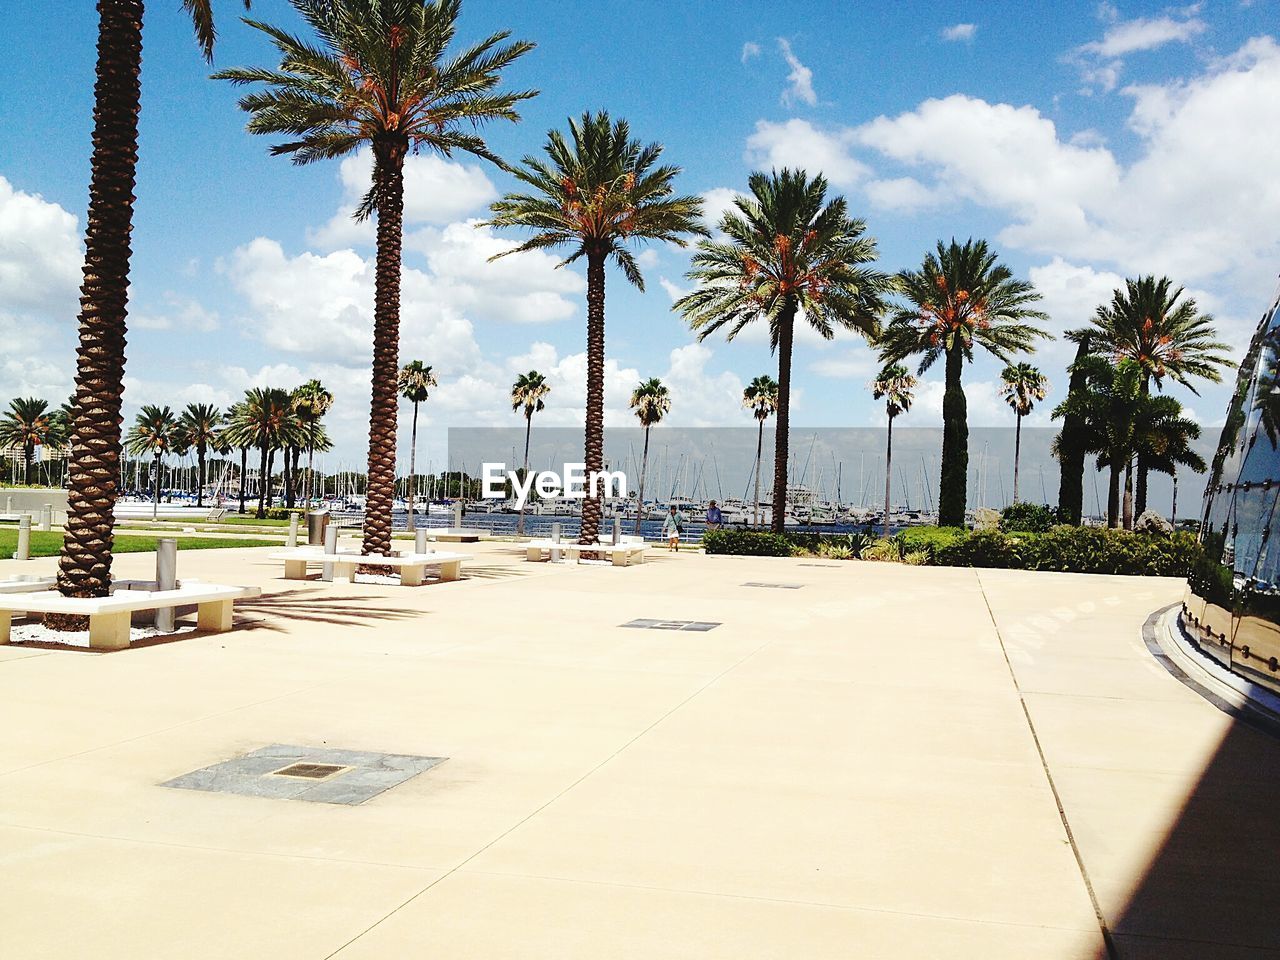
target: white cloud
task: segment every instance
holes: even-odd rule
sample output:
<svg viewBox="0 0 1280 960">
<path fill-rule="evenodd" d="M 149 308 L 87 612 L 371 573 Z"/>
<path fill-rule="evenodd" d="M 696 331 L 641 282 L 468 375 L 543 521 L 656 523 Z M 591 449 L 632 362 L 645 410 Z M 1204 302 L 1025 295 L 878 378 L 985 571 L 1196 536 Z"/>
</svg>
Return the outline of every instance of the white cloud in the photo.
<svg viewBox="0 0 1280 960">
<path fill-rule="evenodd" d="M 717 187 L 706 191 L 701 196 L 703 203 L 704 219 L 710 229 L 717 230 L 725 214 L 732 210 L 736 210 L 735 201 L 743 195 L 740 191 L 723 187 Z"/>
<path fill-rule="evenodd" d="M 853 156 L 851 150 L 857 134 L 848 128 L 825 131 L 804 120 L 794 118 L 781 123 L 760 120 L 747 141 L 745 160 L 753 166 L 764 169 L 789 167 L 803 169 L 811 175 L 822 173 L 834 184 L 844 187 L 852 186 L 862 180 L 869 172 L 867 166 Z"/>
<path fill-rule="evenodd" d="M 1006 427 L 1011 425 L 1013 417 L 1009 407 L 999 395 L 999 382 L 995 380 L 966 380 L 963 384 L 970 427 Z M 945 392 L 945 381 L 939 377 L 929 376 L 918 383 L 913 404 L 909 412 L 901 416 L 903 426 L 918 427 L 933 427 L 941 425 L 943 396 Z"/>
<path fill-rule="evenodd" d="M 497 190 L 480 167 L 442 158 L 434 154 L 411 155 L 406 159 L 404 175 L 404 221 L 406 225 L 423 224 L 446 224 L 478 212 L 497 197 Z M 376 217 L 359 224 L 354 221 L 353 214 L 370 187 L 373 165 L 372 152 L 366 149 L 343 160 L 338 170 L 345 198 L 342 206 L 325 225 L 308 233 L 308 242 L 326 250 L 357 244 L 371 244 L 374 239 Z"/>
<path fill-rule="evenodd" d="M 670 280 L 664 276 L 659 276 L 659 283 L 660 285 L 673 302 L 693 291 L 691 287 L 683 287 Z"/>
<path fill-rule="evenodd" d="M 128 321 L 130 329 L 159 330 L 177 330 L 187 334 L 212 332 L 220 327 L 220 319 L 217 313 L 206 309 L 196 301 L 168 290 L 164 296 L 164 308 L 160 311 L 132 311 Z"/>
<path fill-rule="evenodd" d="M 57 401 L 70 391 L 72 380 L 75 320 L 78 312 L 77 295 L 83 258 L 75 217 L 59 205 L 15 188 L 6 178 L 0 176 L 0 380 L 7 393 L 38 396 Z"/>
<path fill-rule="evenodd" d="M 741 421 L 743 381 L 735 374 L 727 370 L 716 374 L 707 370 L 714 352 L 704 344 L 692 343 L 672 350 L 669 355 L 669 365 L 663 379 L 671 391 L 672 407 L 670 421 L 673 425 L 697 427 L 735 425 Z"/>
<path fill-rule="evenodd" d="M 760 56 L 762 52 L 761 46 L 757 42 L 748 41 L 743 44 L 740 59 L 744 64 L 749 60 Z"/>
<path fill-rule="evenodd" d="M 973 40 L 977 31 L 977 26 L 972 23 L 960 23 L 948 26 L 942 29 L 941 34 L 942 39 L 951 42 L 969 42 Z"/>
<path fill-rule="evenodd" d="M 813 85 L 813 74 L 811 69 L 805 65 L 794 55 L 789 41 L 784 38 L 778 38 L 778 47 L 791 70 L 787 77 L 788 83 L 781 96 L 781 101 L 784 106 L 793 106 L 797 101 L 813 107 L 818 101 Z"/>
<path fill-rule="evenodd" d="M 906 214 L 938 205 L 946 199 L 936 191 L 932 190 L 914 178 L 910 177 L 870 180 L 865 187 L 866 194 L 872 205 L 879 208 Z"/>
<path fill-rule="evenodd" d="M 1087 96 L 1096 90 L 1107 94 L 1116 88 L 1124 65 L 1123 56 L 1153 50 L 1175 42 L 1188 43 L 1207 29 L 1205 22 L 1198 18 L 1200 3 L 1174 12 L 1176 15 L 1120 20 L 1117 8 L 1105 2 L 1099 8 L 1099 17 L 1108 24 L 1102 39 L 1084 44 L 1068 52 L 1063 60 L 1077 67 L 1086 86 L 1079 91 Z"/>
<path fill-rule="evenodd" d="M 825 378 L 846 379 L 867 378 L 873 375 L 878 367 L 876 356 L 869 347 L 863 345 L 842 351 L 832 356 L 822 358 L 809 364 L 809 369 L 814 373 Z"/>
</svg>

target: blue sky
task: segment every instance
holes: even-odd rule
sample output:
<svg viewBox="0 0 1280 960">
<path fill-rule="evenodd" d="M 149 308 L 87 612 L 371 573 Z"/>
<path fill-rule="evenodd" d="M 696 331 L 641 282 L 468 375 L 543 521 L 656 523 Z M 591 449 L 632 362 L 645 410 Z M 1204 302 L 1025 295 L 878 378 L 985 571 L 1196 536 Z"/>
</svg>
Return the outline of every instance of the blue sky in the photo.
<svg viewBox="0 0 1280 960">
<path fill-rule="evenodd" d="M 540 88 L 520 124 L 491 128 L 490 144 L 510 160 L 538 149 L 547 129 L 586 109 L 608 108 L 685 170 L 678 185 L 720 209 L 753 168 L 785 164 L 823 170 L 879 240 L 884 269 L 914 265 L 938 238 L 987 236 L 1010 265 L 1044 292 L 1054 332 L 1079 325 L 1123 275 L 1166 272 L 1195 292 L 1234 345 L 1242 344 L 1273 293 L 1280 260 L 1280 63 L 1275 0 L 1220 0 L 1174 9 L 1156 4 L 1024 3 L 501 3 L 470 0 L 463 6 L 462 40 L 507 28 L 539 47 L 509 72 L 511 86 Z M 233 400 L 248 386 L 321 377 L 340 397 L 332 420 L 340 459 L 355 464 L 363 456 L 372 300 L 370 233 L 344 216 L 368 176 L 360 160 L 295 168 L 245 132 L 231 87 L 208 80 L 177 0 L 150 0 L 146 22 L 127 405 Z M 553 380 L 547 425 L 580 422 L 584 338 L 583 279 L 535 255 L 488 266 L 484 259 L 511 240 L 471 226 L 510 179 L 479 161 L 418 158 L 410 162 L 402 356 L 434 364 L 442 383 L 423 411 L 427 462 L 449 426 L 511 424 L 506 392 L 516 372 L 537 366 Z M 22 55 L 0 78 L 0 109 L 10 134 L 0 145 L 0 397 L 32 392 L 60 401 L 71 385 L 80 239 L 87 196 L 96 14 L 81 0 L 0 6 L 0 31 Z M 608 423 L 629 426 L 624 397 L 638 377 L 661 376 L 673 387 L 672 421 L 684 425 L 741 425 L 740 388 L 757 373 L 777 371 L 761 336 L 696 345 L 669 305 L 683 287 L 688 255 L 667 247 L 644 255 L 648 293 L 634 292 L 613 274 L 608 289 Z M 800 338 L 793 422 L 807 426 L 865 426 L 883 421 L 865 386 L 877 365 L 866 345 L 851 336 L 827 345 Z M 238 22 L 239 3 L 222 2 L 217 66 L 274 63 L 264 38 Z M 1012 422 L 996 395 L 997 363 L 982 359 L 966 373 L 973 423 L 994 426 Z M 908 426 L 935 426 L 940 419 L 940 370 L 927 374 Z M 1055 388 L 1035 424 L 1061 396 L 1069 350 L 1052 344 L 1036 355 Z M 1207 426 L 1219 422 L 1227 391 L 1208 386 L 1199 397 L 1176 391 Z M 292 26 L 296 21 L 285 0 L 256 0 L 254 16 Z"/>
</svg>

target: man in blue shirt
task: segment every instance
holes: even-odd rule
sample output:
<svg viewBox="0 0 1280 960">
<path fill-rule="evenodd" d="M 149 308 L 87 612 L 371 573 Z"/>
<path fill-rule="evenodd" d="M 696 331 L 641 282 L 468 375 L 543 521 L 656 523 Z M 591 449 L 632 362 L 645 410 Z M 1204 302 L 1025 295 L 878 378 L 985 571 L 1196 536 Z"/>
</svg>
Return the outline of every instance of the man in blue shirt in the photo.
<svg viewBox="0 0 1280 960">
<path fill-rule="evenodd" d="M 722 524 L 723 520 L 722 513 L 715 500 L 711 500 L 706 513 L 706 524 L 709 529 L 718 529 Z"/>
</svg>

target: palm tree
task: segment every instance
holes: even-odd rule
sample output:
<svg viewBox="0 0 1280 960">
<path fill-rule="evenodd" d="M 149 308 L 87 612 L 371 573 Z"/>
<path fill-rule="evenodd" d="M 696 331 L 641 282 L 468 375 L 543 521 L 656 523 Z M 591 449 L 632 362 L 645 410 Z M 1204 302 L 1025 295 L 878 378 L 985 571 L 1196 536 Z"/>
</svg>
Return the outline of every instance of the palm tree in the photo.
<svg viewBox="0 0 1280 960">
<path fill-rule="evenodd" d="M 751 411 L 758 424 L 758 434 L 754 476 L 754 503 L 753 526 L 760 526 L 760 477 L 762 461 L 763 427 L 766 420 L 777 411 L 779 399 L 778 382 L 768 375 L 760 375 L 755 377 L 743 391 L 743 406 Z"/>
<path fill-rule="evenodd" d="M 56 411 L 50 413 L 48 402 L 39 398 L 28 397 L 11 400 L 9 409 L 0 419 L 0 445 L 22 449 L 24 462 L 23 484 L 31 483 L 30 473 L 35 447 L 56 441 L 59 434 L 59 423 Z"/>
<path fill-rule="evenodd" d="M 524 448 L 522 479 L 528 475 L 528 467 L 532 417 L 535 412 L 540 412 L 545 408 L 544 399 L 551 389 L 544 376 L 536 370 L 532 370 L 525 374 L 519 375 L 512 386 L 511 395 L 512 410 L 516 411 L 522 408 L 526 422 L 526 436 Z M 516 536 L 523 536 L 525 521 L 525 504 L 522 503 L 517 523 Z"/>
<path fill-rule="evenodd" d="M 1016 414 L 1014 475 L 1013 480 L 1013 503 L 1019 503 L 1019 479 L 1021 424 L 1022 418 L 1032 412 L 1035 403 L 1043 400 L 1049 388 L 1049 381 L 1039 369 L 1025 362 L 1007 364 L 1001 374 L 1000 394 Z"/>
<path fill-rule="evenodd" d="M 935 252 L 927 253 L 920 270 L 905 270 L 897 274 L 905 304 L 895 308 L 880 343 L 882 358 L 887 364 L 920 353 L 919 373 L 924 373 L 940 356 L 945 358 L 944 426 L 939 503 L 939 526 L 964 526 L 967 497 L 968 443 L 967 406 L 962 384 L 963 364 L 973 358 L 975 344 L 1007 363 L 1015 352 L 1033 352 L 1035 339 L 1051 335 L 1026 321 L 1048 319 L 1044 313 L 1029 306 L 1042 298 L 1028 282 L 1016 279 L 983 240 L 968 240 L 962 245 L 953 239 L 949 245 L 939 241 Z"/>
<path fill-rule="evenodd" d="M 1081 523 L 1083 512 L 1083 477 L 1087 449 L 1085 425 L 1078 414 L 1069 413 L 1064 416 L 1061 430 L 1053 442 L 1052 452 L 1060 465 L 1058 516 L 1059 522 L 1077 525 Z M 1079 395 L 1087 389 L 1087 368 L 1080 366 L 1080 361 L 1090 354 L 1096 335 L 1088 328 L 1066 331 L 1065 338 L 1077 344 L 1076 360 L 1068 367 L 1069 376 L 1068 397 Z"/>
<path fill-rule="evenodd" d="M 260 454 L 257 519 L 264 518 L 271 499 L 272 476 L 275 452 L 287 446 L 290 429 L 289 421 L 291 406 L 289 391 L 279 388 L 254 388 L 247 391 L 243 401 L 235 408 L 231 442 L 243 450 L 256 446 Z M 242 501 L 244 482 L 242 477 Z"/>
<path fill-rule="evenodd" d="M 494 258 L 524 251 L 558 247 L 571 248 L 561 266 L 585 257 L 587 264 L 587 368 L 584 457 L 587 476 L 603 468 L 603 441 L 605 345 L 605 266 L 612 260 L 630 283 L 644 290 L 643 276 L 629 246 L 634 242 L 670 242 L 683 247 L 689 234 L 706 235 L 700 221 L 702 202 L 697 196 L 674 196 L 673 181 L 680 171 L 673 165 L 657 165 L 663 149 L 659 143 L 644 145 L 632 137 L 627 122 L 600 112 L 569 120 L 569 138 L 552 129 L 544 147 L 546 160 L 527 155 L 513 174 L 532 191 L 526 194 L 508 194 L 492 205 L 491 226 L 525 228 L 535 232 L 531 238 Z M 602 506 L 597 498 L 587 498 L 583 504 L 580 539 L 583 544 L 597 543 Z"/>
<path fill-rule="evenodd" d="M 203 495 L 207 477 L 207 453 L 211 446 L 216 449 L 223 419 L 222 413 L 217 407 L 207 404 L 190 403 L 186 406 L 177 423 L 185 446 L 195 449 L 198 467 L 197 507 L 203 507 Z"/>
<path fill-rule="evenodd" d="M 642 462 L 639 485 L 637 512 L 634 534 L 640 534 L 644 513 L 644 492 L 647 469 L 647 460 L 651 427 L 661 421 L 670 412 L 671 402 L 668 388 L 657 378 L 651 378 L 640 383 L 631 394 L 629 405 L 644 429 L 644 440 Z"/>
<path fill-rule="evenodd" d="M 386 555 L 390 550 L 396 466 L 397 396 L 404 164 L 408 152 L 425 150 L 448 157 L 458 150 L 503 165 L 474 129 L 493 119 L 520 120 L 515 107 L 534 92 L 495 92 L 503 70 L 534 46 L 524 41 L 506 43 L 509 33 L 500 32 L 454 55 L 447 55 L 455 36 L 461 0 L 291 0 L 294 7 L 319 35 L 319 47 L 265 23 L 249 23 L 269 36 L 282 57 L 278 71 L 237 67 L 214 75 L 237 84 L 262 84 L 267 88 L 241 98 L 240 107 L 252 115 L 247 128 L 253 134 L 280 134 L 289 138 L 271 148 L 274 155 L 291 155 L 296 165 L 340 157 L 371 144 L 374 158 L 373 182 L 356 215 L 360 220 L 377 212 L 377 253 L 371 402 L 363 552 Z"/>
<path fill-rule="evenodd" d="M 74 412 L 69 432 L 68 509 L 58 575 L 58 588 L 64 596 L 105 597 L 110 590 L 115 506 L 120 483 L 121 421 L 132 222 L 140 101 L 143 0 L 98 0 L 99 11 L 92 156 L 78 338 Z M 215 37 L 211 0 L 182 0 L 192 18 L 198 43 L 206 60 L 211 60 Z M 49 614 L 44 621 L 55 630 L 82 627 L 82 618 Z"/>
<path fill-rule="evenodd" d="M 309 505 L 314 496 L 314 455 L 317 449 L 317 438 L 321 420 L 327 414 L 334 404 L 334 395 L 317 379 L 311 379 L 293 391 L 292 400 L 294 409 L 302 421 L 306 434 L 306 448 L 308 457 L 307 470 L 306 500 Z"/>
<path fill-rule="evenodd" d="M 1125 280 L 1125 289 L 1115 289 L 1110 304 L 1101 305 L 1091 320 L 1099 338 L 1118 359 L 1126 358 L 1137 362 L 1142 372 L 1142 392 L 1148 393 L 1152 382 L 1161 390 L 1166 376 L 1196 393 L 1193 379 L 1221 382 L 1223 369 L 1235 367 L 1228 345 L 1218 341 L 1213 317 L 1199 310 L 1197 303 L 1167 277 L 1148 276 Z M 1141 514 L 1146 509 L 1148 463 L 1141 457 L 1138 462 L 1136 513 Z"/>
<path fill-rule="evenodd" d="M 163 459 L 166 454 L 172 452 L 181 444 L 182 432 L 177 418 L 168 406 L 144 405 L 136 416 L 135 421 L 125 440 L 125 447 L 130 454 L 140 457 L 150 455 L 153 459 L 153 520 L 157 516 L 160 494 Z"/>
<path fill-rule="evenodd" d="M 892 441 L 892 426 L 896 416 L 908 412 L 914 397 L 913 393 L 918 381 L 906 368 L 899 364 L 886 364 L 869 386 L 875 400 L 885 399 L 887 419 L 885 497 L 883 533 L 886 538 L 890 535 L 891 487 Z"/>
<path fill-rule="evenodd" d="M 779 356 L 778 395 L 771 529 L 783 532 L 786 507 L 792 350 L 797 315 L 827 340 L 833 337 L 837 327 L 875 337 L 893 282 L 889 276 L 865 266 L 877 258 L 876 241 L 865 234 L 865 222 L 849 217 L 844 197 L 827 198 L 827 181 L 821 174 L 810 179 L 803 170 L 750 174 L 750 197 L 739 197 L 719 226 L 726 239 L 701 241 L 687 276 L 700 284 L 696 290 L 675 302 L 701 340 L 724 327 L 729 341 L 754 320 L 768 322 L 772 350 Z"/>
<path fill-rule="evenodd" d="M 428 399 L 429 391 L 438 385 L 431 366 L 424 365 L 420 360 L 414 360 L 402 367 L 398 373 L 397 386 L 400 396 L 412 403 L 413 411 L 411 438 L 411 456 L 407 496 L 408 506 L 407 529 L 412 532 L 416 529 L 414 507 L 414 499 L 416 483 L 416 442 L 419 408 L 420 403 Z"/>
<path fill-rule="evenodd" d="M 240 465 L 238 487 L 238 513 L 244 515 L 247 485 L 247 461 L 248 449 L 253 445 L 243 402 L 232 403 L 228 409 L 224 423 L 219 433 L 220 446 L 227 451 L 238 449 L 240 456 Z"/>
</svg>

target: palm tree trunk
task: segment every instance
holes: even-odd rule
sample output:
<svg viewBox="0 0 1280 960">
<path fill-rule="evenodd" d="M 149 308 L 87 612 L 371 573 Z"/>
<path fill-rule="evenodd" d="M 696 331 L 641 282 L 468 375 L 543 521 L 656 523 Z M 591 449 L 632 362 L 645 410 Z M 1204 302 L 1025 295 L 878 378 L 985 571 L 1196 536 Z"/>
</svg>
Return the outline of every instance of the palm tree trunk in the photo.
<svg viewBox="0 0 1280 960">
<path fill-rule="evenodd" d="M 34 455 L 34 444 L 28 443 L 24 445 L 24 472 L 23 481 L 24 485 L 30 485 L 30 477 L 31 465 Z"/>
<path fill-rule="evenodd" d="M 258 488 L 258 504 L 255 517 L 262 520 L 265 516 L 265 507 L 267 494 L 269 465 L 268 460 L 268 444 L 264 441 L 261 446 L 260 469 Z"/>
<path fill-rule="evenodd" d="M 1113 455 L 1109 473 L 1107 517 L 1108 527 L 1113 529 L 1120 527 L 1120 480 L 1121 472 L 1118 458 Z"/>
<path fill-rule="evenodd" d="M 197 504 L 198 509 L 203 507 L 203 495 L 207 476 L 206 459 L 207 449 L 205 444 L 202 442 L 197 445 L 198 477 Z"/>
<path fill-rule="evenodd" d="M 411 451 L 410 472 L 407 493 L 408 514 L 407 519 L 407 531 L 412 532 L 416 531 L 416 526 L 414 509 L 416 481 L 416 437 L 418 421 L 419 403 L 414 401 L 411 435 Z"/>
<path fill-rule="evenodd" d="M 605 250 L 592 250 L 588 252 L 587 327 L 587 387 L 584 446 L 585 469 L 587 476 L 602 469 L 603 457 L 603 418 L 605 343 Z M 598 498 L 588 496 L 583 502 L 579 544 L 597 544 L 602 505 Z"/>
<path fill-rule="evenodd" d="M 886 447 L 885 501 L 883 523 L 883 536 L 887 538 L 890 536 L 891 483 L 892 439 L 892 422 L 894 418 L 890 415 L 888 421 Z"/>
<path fill-rule="evenodd" d="M 57 586 L 65 596 L 102 597 L 109 592 L 114 531 L 114 507 L 118 495 L 123 381 L 131 231 L 137 151 L 143 0 L 98 0 L 99 17 L 90 195 L 86 233 L 75 393 L 68 478 L 68 509 Z M 51 617 L 46 622 L 65 629 L 74 619 Z"/>
<path fill-rule="evenodd" d="M 794 324 L 797 308 L 796 303 L 788 298 L 782 309 L 779 319 L 779 339 L 778 350 L 779 372 L 779 389 L 775 443 L 775 457 L 772 502 L 771 531 L 780 534 L 785 532 L 789 430 L 789 402 Z"/>
<path fill-rule="evenodd" d="M 242 516 L 245 512 L 246 504 L 247 468 L 247 447 L 240 447 L 241 456 L 239 486 L 239 507 L 238 511 Z"/>
<path fill-rule="evenodd" d="M 153 520 L 157 519 L 159 498 L 160 498 L 162 464 L 159 456 L 154 458 L 153 465 Z"/>
<path fill-rule="evenodd" d="M 647 470 L 647 459 L 650 436 L 650 427 L 646 425 L 644 433 L 644 441 L 642 459 L 642 466 L 639 485 L 636 522 L 633 533 L 639 536 L 642 532 L 642 525 L 644 514 L 644 493 Z"/>
<path fill-rule="evenodd" d="M 531 433 L 531 421 L 533 410 L 526 405 L 526 438 L 524 448 L 523 465 L 521 477 L 522 482 L 528 477 L 528 471 L 529 452 Z M 520 509 L 518 517 L 516 535 L 523 536 L 525 527 L 525 519 L 527 503 L 522 503 Z"/>
<path fill-rule="evenodd" d="M 758 437 L 754 489 L 754 509 L 753 526 L 759 529 L 760 523 L 760 472 L 762 464 L 763 419 L 758 419 Z"/>
<path fill-rule="evenodd" d="M 1139 516 L 1146 511 L 1148 498 L 1148 484 L 1149 464 L 1143 455 L 1139 454 L 1137 458 L 1137 470 L 1135 498 L 1136 502 L 1133 509 L 1134 515 Z M 1144 375 L 1141 385 L 1141 396 L 1145 398 L 1150 395 L 1150 373 Z"/>
<path fill-rule="evenodd" d="M 1084 425 L 1079 415 L 1069 415 L 1064 418 L 1058 444 L 1058 458 L 1060 465 L 1059 507 L 1060 522 L 1079 525 L 1082 519 L 1084 496 L 1085 445 L 1082 439 Z M 1068 397 L 1077 396 L 1087 388 L 1087 377 L 1083 370 L 1071 372 Z M 1077 364 L 1090 352 L 1090 341 L 1083 338 L 1077 349 L 1075 360 Z"/>
<path fill-rule="evenodd" d="M 1123 526 L 1125 530 L 1132 530 L 1134 518 L 1134 491 L 1133 480 L 1134 468 L 1133 458 L 1131 454 L 1126 461 L 1124 477 L 1123 518 Z"/>
<path fill-rule="evenodd" d="M 1178 482 L 1176 465 L 1172 474 L 1172 501 L 1170 521 L 1176 530 L 1177 523 L 1177 496 Z"/>
<path fill-rule="evenodd" d="M 375 187 L 377 191 L 377 253 L 374 334 L 366 500 L 362 549 L 365 554 L 390 554 L 395 480 L 398 394 L 397 389 L 402 251 L 403 167 L 407 145 L 396 138 L 375 140 Z"/>
<path fill-rule="evenodd" d="M 1013 504 L 1019 503 L 1019 477 L 1020 455 L 1020 438 L 1022 414 L 1019 411 L 1016 415 L 1015 442 L 1015 457 L 1013 481 Z"/>
<path fill-rule="evenodd" d="M 314 459 L 315 437 L 315 422 L 313 419 L 309 426 L 308 435 L 308 468 L 306 488 L 306 505 L 308 510 L 314 497 Z"/>
<path fill-rule="evenodd" d="M 944 429 L 939 497 L 939 525 L 964 527 L 967 501 L 968 440 L 967 405 L 961 381 L 964 359 L 962 348 L 958 343 L 946 353 L 946 384 L 943 402 Z"/>
</svg>

